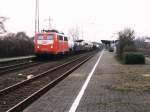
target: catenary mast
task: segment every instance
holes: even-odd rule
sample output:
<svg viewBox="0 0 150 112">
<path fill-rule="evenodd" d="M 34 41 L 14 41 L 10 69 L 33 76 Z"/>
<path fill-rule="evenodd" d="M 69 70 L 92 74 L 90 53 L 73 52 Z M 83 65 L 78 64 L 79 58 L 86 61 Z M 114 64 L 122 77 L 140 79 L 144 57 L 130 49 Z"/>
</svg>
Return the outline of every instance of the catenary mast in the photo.
<svg viewBox="0 0 150 112">
<path fill-rule="evenodd" d="M 35 34 L 37 31 L 38 33 L 40 29 L 39 28 L 39 0 L 36 0 L 35 13 Z"/>
</svg>

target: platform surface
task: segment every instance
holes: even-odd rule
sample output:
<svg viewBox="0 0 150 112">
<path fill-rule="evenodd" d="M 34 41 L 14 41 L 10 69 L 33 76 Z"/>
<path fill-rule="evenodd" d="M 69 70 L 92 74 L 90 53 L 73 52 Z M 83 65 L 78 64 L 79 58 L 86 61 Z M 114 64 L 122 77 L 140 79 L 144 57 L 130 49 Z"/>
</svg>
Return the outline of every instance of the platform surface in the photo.
<svg viewBox="0 0 150 112">
<path fill-rule="evenodd" d="M 114 53 L 108 52 L 109 51 L 104 51 L 99 63 L 93 75 L 90 80 L 86 89 L 77 107 L 76 112 L 150 112 L 150 93 L 144 92 L 146 93 L 126 92 L 112 90 L 110 87 L 114 84 L 117 83 L 118 80 L 120 80 L 122 74 L 122 70 L 125 68 L 120 63 L 116 61 L 114 57 Z M 23 112 L 69 112 L 70 109 L 85 81 L 99 57 L 101 53 L 102 52 L 100 52 L 87 62 L 65 79 L 62 81 L 60 83 L 50 90 L 36 101 L 24 110 Z"/>
</svg>

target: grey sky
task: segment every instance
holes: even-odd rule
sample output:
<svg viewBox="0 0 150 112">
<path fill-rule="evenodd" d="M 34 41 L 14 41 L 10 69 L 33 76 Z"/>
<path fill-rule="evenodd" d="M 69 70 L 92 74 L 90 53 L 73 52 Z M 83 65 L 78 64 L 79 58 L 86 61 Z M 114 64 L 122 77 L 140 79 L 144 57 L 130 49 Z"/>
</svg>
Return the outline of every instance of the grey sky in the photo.
<svg viewBox="0 0 150 112">
<path fill-rule="evenodd" d="M 46 28 L 49 21 L 45 21 L 50 15 L 53 20 L 52 23 L 52 27 L 59 29 L 67 33 L 69 28 L 73 27 L 78 26 L 80 30 L 83 30 L 84 34 L 84 39 L 90 40 L 94 40 L 109 39 L 113 36 L 114 36 L 116 32 L 121 30 L 126 27 L 130 27 L 134 29 L 139 36 L 146 35 L 150 36 L 150 0 L 39 0 L 40 2 L 40 28 Z M 10 18 L 6 23 L 7 29 L 12 32 L 23 31 L 25 31 L 28 35 L 33 36 L 34 34 L 34 26 L 35 4 L 35 0 L 0 0 L 0 16 L 5 16 Z"/>
</svg>

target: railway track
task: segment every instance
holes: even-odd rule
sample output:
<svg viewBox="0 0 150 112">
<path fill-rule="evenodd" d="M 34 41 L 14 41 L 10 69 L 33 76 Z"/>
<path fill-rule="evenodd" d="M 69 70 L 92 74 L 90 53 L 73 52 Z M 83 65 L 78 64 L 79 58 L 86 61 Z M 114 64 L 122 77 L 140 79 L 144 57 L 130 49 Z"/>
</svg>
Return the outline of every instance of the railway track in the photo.
<svg viewBox="0 0 150 112">
<path fill-rule="evenodd" d="M 51 88 L 53 87 L 62 80 L 69 75 L 69 74 L 80 66 L 88 60 L 93 56 L 93 53 L 89 53 L 89 54 L 76 59 L 74 59 L 70 61 L 56 67 L 50 69 L 31 78 L 32 79 L 25 80 L 21 82 L 6 88 L 0 91 L 0 108 L 1 112 L 6 112 L 4 111 L 11 112 L 18 112 L 22 110 L 31 103 L 42 95 Z"/>
<path fill-rule="evenodd" d="M 19 70 L 27 68 L 33 66 L 43 63 L 44 62 L 35 61 L 29 60 L 28 62 L 24 62 L 16 64 L 9 65 L 1 67 L 0 68 L 0 75 L 1 75 L 17 70 Z"/>
<path fill-rule="evenodd" d="M 32 58 L 19 60 L 11 61 L 4 62 L 3 65 L 1 62 L 0 65 L 0 76 L 6 74 L 6 73 L 10 73 L 10 72 L 23 69 L 27 68 L 41 64 L 45 63 L 46 62 L 50 62 L 50 60 L 48 59 L 40 61 L 36 59 L 38 58 L 36 57 L 33 58 L 32 56 Z M 53 58 L 52 60 L 54 60 Z M 46 61 L 47 60 L 49 61 Z"/>
<path fill-rule="evenodd" d="M 64 58 L 59 58 L 48 60 L 44 60 L 42 61 L 46 61 L 41 64 L 39 64 L 36 66 L 27 67 L 21 70 L 16 70 L 15 72 L 15 69 L 12 73 L 10 70 L 10 73 L 4 75 L 0 75 L 0 90 L 1 90 L 15 84 L 27 79 L 28 78 L 38 75 L 38 74 L 43 72 L 44 71 L 49 70 L 47 69 L 52 68 L 64 63 L 76 58 L 87 54 L 88 53 L 82 53 L 84 54 L 79 54 L 71 56 Z"/>
<path fill-rule="evenodd" d="M 28 57 L 20 58 L 18 56 L 18 60 L 16 56 L 16 58 L 12 58 L 11 60 L 11 58 L 5 59 L 1 59 L 0 62 L 0 67 L 7 66 L 15 64 L 20 64 L 24 62 L 27 62 L 35 60 L 37 57 L 33 56 Z"/>
</svg>

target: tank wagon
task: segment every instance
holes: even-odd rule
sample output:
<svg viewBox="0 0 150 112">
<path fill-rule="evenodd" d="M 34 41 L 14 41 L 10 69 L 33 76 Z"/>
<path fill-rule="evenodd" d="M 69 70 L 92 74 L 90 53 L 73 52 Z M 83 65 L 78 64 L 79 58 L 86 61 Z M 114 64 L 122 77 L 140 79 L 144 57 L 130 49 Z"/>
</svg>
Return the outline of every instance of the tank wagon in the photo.
<svg viewBox="0 0 150 112">
<path fill-rule="evenodd" d="M 93 50 L 93 43 L 88 41 L 82 40 L 77 40 L 75 41 L 74 42 L 74 51 L 77 52 L 88 51 Z"/>
</svg>

